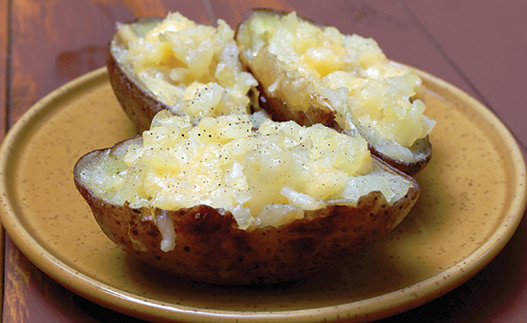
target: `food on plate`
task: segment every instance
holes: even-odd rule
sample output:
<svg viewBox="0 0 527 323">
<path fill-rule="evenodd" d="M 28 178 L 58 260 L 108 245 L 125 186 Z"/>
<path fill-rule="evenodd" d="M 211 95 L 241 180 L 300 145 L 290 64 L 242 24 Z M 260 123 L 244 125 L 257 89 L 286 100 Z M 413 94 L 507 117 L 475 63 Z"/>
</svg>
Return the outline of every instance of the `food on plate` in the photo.
<svg viewBox="0 0 527 323">
<path fill-rule="evenodd" d="M 331 263 L 368 245 L 389 232 L 404 219 L 418 198 L 420 188 L 415 180 L 371 155 L 366 142 L 361 136 L 346 135 L 317 123 L 307 128 L 294 122 L 276 122 L 269 119 L 256 120 L 249 115 L 236 113 L 215 117 L 202 117 L 197 124 L 190 116 L 175 116 L 165 109 L 156 115 L 149 130 L 138 136 L 118 143 L 110 148 L 93 151 L 80 158 L 74 167 L 74 179 L 78 190 L 86 200 L 104 233 L 125 250 L 152 265 L 185 278 L 217 284 L 268 284 L 296 280 L 310 275 Z"/>
<path fill-rule="evenodd" d="M 158 111 L 166 109 L 177 115 L 188 115 L 196 119 L 234 112 L 251 112 L 251 97 L 255 97 L 257 83 L 251 74 L 245 71 L 238 58 L 238 49 L 234 41 L 234 32 L 222 19 L 218 20 L 217 27 L 197 24 L 176 12 L 168 14 L 166 18 L 141 18 L 129 23 L 118 23 L 116 32 L 108 46 L 107 57 L 107 68 L 112 87 L 122 107 L 140 132 L 148 129 L 153 118 Z"/>
<path fill-rule="evenodd" d="M 424 115 L 425 105 L 419 98 L 423 90 L 421 81 L 414 69 L 389 61 L 375 41 L 356 35 L 344 35 L 334 27 L 318 25 L 300 17 L 294 13 L 280 12 L 264 9 L 256 9 L 238 26 L 235 37 L 240 51 L 240 60 L 258 81 L 262 105 L 276 121 L 293 120 L 305 126 L 320 123 L 351 135 L 361 134 L 367 140 L 372 152 L 390 164 L 409 174 L 416 174 L 428 163 L 432 151 L 429 136 L 435 122 Z"/>
</svg>

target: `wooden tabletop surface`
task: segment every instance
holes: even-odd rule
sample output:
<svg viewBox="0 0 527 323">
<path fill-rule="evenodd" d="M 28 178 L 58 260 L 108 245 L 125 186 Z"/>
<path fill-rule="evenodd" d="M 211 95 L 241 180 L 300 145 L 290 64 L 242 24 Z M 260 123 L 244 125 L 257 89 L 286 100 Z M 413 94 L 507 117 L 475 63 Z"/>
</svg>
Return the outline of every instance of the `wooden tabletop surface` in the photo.
<svg viewBox="0 0 527 323">
<path fill-rule="evenodd" d="M 389 58 L 421 69 L 457 86 L 485 105 L 505 123 L 516 138 L 525 157 L 527 153 L 527 87 L 524 80 L 527 73 L 525 58 L 527 51 L 527 0 L 421 1 L 417 0 L 351 1 L 252 0 L 248 1 L 222 0 L 183 1 L 139 0 L 0 0 L 0 139 L 33 104 L 59 86 L 81 75 L 104 65 L 106 45 L 114 31 L 115 21 L 128 21 L 138 16 L 151 15 L 164 16 L 170 11 L 178 11 L 197 22 L 213 24 L 220 17 L 234 28 L 250 8 L 263 7 L 290 10 L 320 22 L 333 25 L 347 33 L 355 33 L 376 39 Z M 525 216 L 517 231 L 501 253 L 485 268 L 462 286 L 427 304 L 390 318 L 385 321 L 482 322 L 527 322 L 527 220 Z M 11 241 L 8 235 L 1 230 L 4 268 L 2 280 L 2 322 L 78 322 L 107 321 L 117 319 L 133 319 L 90 302 L 60 286 L 30 263 Z"/>
</svg>

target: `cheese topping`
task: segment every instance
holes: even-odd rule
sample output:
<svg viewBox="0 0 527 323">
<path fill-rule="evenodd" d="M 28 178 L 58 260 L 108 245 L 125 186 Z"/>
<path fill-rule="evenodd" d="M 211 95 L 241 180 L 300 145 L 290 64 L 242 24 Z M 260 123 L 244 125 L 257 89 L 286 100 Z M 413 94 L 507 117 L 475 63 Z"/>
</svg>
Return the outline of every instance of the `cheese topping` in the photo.
<svg viewBox="0 0 527 323">
<path fill-rule="evenodd" d="M 252 226 L 279 225 L 304 217 L 304 211 L 323 208 L 329 203 L 352 205 L 356 203 L 359 197 L 375 190 L 383 192 L 389 204 L 401 198 L 412 184 L 409 180 L 395 174 L 390 175 L 376 167 L 368 150 L 366 141 L 360 136 L 352 137 L 323 126 L 302 127 L 293 122 L 278 123 L 267 119 L 255 130 L 248 114 L 233 114 L 217 117 L 205 117 L 194 127 L 189 117 L 178 117 L 165 110 L 157 114 L 150 130 L 143 133 L 142 143 L 133 145 L 120 157 L 106 158 L 83 172 L 83 180 L 96 195 L 105 197 L 109 202 L 122 205 L 126 202 L 132 208 L 155 207 L 165 210 L 173 210 L 205 204 L 215 208 L 230 211 L 234 216 L 240 228 L 246 229 Z M 167 244 L 166 248 L 174 247 Z"/>
</svg>

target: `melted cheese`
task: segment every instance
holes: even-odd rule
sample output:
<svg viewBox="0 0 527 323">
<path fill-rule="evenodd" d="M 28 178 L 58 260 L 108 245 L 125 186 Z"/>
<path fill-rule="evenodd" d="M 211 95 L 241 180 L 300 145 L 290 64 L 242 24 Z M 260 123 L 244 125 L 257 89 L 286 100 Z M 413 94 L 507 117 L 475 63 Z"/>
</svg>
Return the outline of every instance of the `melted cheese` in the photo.
<svg viewBox="0 0 527 323">
<path fill-rule="evenodd" d="M 165 210 L 173 210 L 205 204 L 215 208 L 231 211 L 242 230 L 257 225 L 269 225 L 278 226 L 304 216 L 304 211 L 320 209 L 329 203 L 355 204 L 360 196 L 375 190 L 382 192 L 390 204 L 403 196 L 411 185 L 409 181 L 396 175 L 387 176 L 374 165 L 365 140 L 359 136 L 354 137 L 342 134 L 321 125 L 303 127 L 293 122 L 278 123 L 265 119 L 255 131 L 248 114 L 230 114 L 225 116 L 204 118 L 194 127 L 190 117 L 173 116 L 167 110 L 156 114 L 150 130 L 143 133 L 142 143 L 130 146 L 124 156 L 111 158 L 84 171 L 84 180 L 96 194 L 115 204 L 129 203 L 132 208 L 155 207 Z M 165 239 L 166 222 L 162 216 L 158 216 L 157 223 Z M 162 247 L 168 250 L 174 246 L 166 242 Z"/>
</svg>

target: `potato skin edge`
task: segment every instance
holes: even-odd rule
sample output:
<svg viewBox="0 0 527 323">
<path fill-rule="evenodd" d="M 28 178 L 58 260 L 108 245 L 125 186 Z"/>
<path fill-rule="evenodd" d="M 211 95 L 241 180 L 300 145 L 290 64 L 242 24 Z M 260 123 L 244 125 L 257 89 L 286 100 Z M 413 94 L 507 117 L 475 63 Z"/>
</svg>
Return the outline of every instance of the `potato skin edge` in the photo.
<svg viewBox="0 0 527 323">
<path fill-rule="evenodd" d="M 117 205 L 109 203 L 98 197 L 81 183 L 79 176 L 83 165 L 96 159 L 105 150 L 96 150 L 80 158 L 74 169 L 74 180 L 76 187 L 88 204 L 97 223 L 108 238 L 130 254 L 151 265 L 182 278 L 221 285 L 264 285 L 295 281 L 312 275 L 331 264 L 371 244 L 391 231 L 404 219 L 418 199 L 419 187 L 415 180 L 381 161 L 375 161 L 389 171 L 397 173 L 411 180 L 413 185 L 405 196 L 390 206 L 380 192 L 373 192 L 360 198 L 356 206 L 346 205 L 329 205 L 322 209 L 305 212 L 305 217 L 276 228 L 268 226 L 245 230 L 239 229 L 235 220 L 230 212 L 204 205 L 178 210 L 166 211 L 156 208 L 131 208 L 127 205 Z M 176 233 L 176 248 L 166 253 L 159 248 L 162 238 L 155 222 L 155 216 L 163 215 L 171 217 Z"/>
<path fill-rule="evenodd" d="M 118 41 L 115 34 L 107 47 L 106 56 L 106 65 L 112 89 L 119 103 L 136 128 L 137 132 L 140 133 L 149 129 L 153 118 L 160 110 L 171 110 L 168 106 L 155 98 L 154 94 L 139 84 L 134 77 L 127 74 L 112 53 L 112 48 Z M 155 20 L 161 21 L 161 18 L 151 17 L 143 20 L 149 22 Z M 142 20 L 139 19 L 127 24 L 139 24 Z"/>
</svg>

